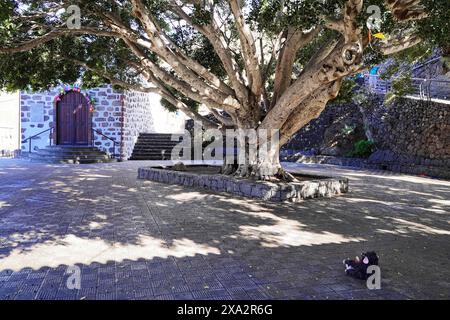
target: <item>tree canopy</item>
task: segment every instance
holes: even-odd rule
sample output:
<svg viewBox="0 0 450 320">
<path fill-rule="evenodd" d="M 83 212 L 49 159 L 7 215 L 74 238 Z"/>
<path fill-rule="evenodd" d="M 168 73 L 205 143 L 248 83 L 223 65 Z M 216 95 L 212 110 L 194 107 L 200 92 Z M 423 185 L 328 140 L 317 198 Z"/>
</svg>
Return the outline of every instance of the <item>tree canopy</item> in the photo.
<svg viewBox="0 0 450 320">
<path fill-rule="evenodd" d="M 81 78 L 84 87 L 93 87 L 107 82 L 124 89 L 132 89 L 160 94 L 165 104 L 203 122 L 206 127 L 217 127 L 216 122 L 208 121 L 196 112 L 197 105 L 204 104 L 224 127 L 279 129 L 282 145 L 297 131 L 321 113 L 328 101 L 337 96 L 346 77 L 361 71 L 389 55 L 402 54 L 406 57 L 411 47 L 418 45 L 425 50 L 435 46 L 449 46 L 449 15 L 448 0 L 271 0 L 98 0 L 44 1 L 26 0 L 0 0 L 0 87 L 10 90 L 29 88 L 36 90 L 48 88 L 61 82 L 72 83 Z M 67 22 L 75 19 L 72 12 L 66 10 L 72 4 L 80 8 L 80 26 L 70 29 Z M 416 49 L 411 55 L 417 55 Z"/>
</svg>

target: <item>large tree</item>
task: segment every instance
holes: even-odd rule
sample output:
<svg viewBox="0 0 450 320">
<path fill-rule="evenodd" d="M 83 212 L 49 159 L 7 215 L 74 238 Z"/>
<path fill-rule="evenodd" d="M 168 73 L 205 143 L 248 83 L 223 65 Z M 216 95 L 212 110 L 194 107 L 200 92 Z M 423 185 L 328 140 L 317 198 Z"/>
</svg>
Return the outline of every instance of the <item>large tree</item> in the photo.
<svg viewBox="0 0 450 320">
<path fill-rule="evenodd" d="M 362 70 L 385 54 L 394 54 L 420 43 L 433 44 L 440 41 L 448 44 L 448 0 L 328 0 L 228 0 L 78 0 L 66 1 L 0 0 L 0 86 L 10 90 L 27 88 L 42 89 L 62 82 L 69 83 L 81 78 L 85 87 L 107 82 L 119 87 L 160 94 L 165 105 L 181 110 L 194 119 L 202 121 L 205 127 L 279 130 L 281 145 L 285 144 L 291 136 L 321 113 L 328 102 L 337 96 L 346 77 Z M 275 175 L 285 177 L 277 156 L 270 159 L 251 161 L 245 165 L 227 165 L 225 173 L 242 176 L 254 175 L 259 178 Z M 388 37 L 382 41 L 369 35 L 367 21 L 375 11 L 368 9 L 369 5 L 377 5 L 382 16 L 381 31 Z M 63 10 L 74 4 L 81 8 L 81 27 L 68 29 L 67 21 L 73 18 Z M 208 107 L 218 122 L 205 119 L 195 109 L 200 104 Z"/>
</svg>

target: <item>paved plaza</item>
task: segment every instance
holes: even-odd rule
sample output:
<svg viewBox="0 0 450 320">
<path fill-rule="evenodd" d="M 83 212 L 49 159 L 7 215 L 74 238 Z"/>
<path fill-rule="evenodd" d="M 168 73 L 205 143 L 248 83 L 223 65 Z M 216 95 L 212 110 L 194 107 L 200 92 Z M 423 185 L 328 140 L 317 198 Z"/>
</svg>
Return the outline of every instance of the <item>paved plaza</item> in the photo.
<svg viewBox="0 0 450 320">
<path fill-rule="evenodd" d="M 152 162 L 132 162 L 90 165 L 55 165 L 32 163 L 22 160 L 0 160 L 0 299 L 295 299 L 450 299 L 450 182 L 387 172 L 374 172 L 329 166 L 286 164 L 288 168 L 313 173 L 330 173 L 350 178 L 350 193 L 336 198 L 311 200 L 295 204 L 270 203 L 137 179 L 137 169 Z M 376 251 L 380 257 L 382 290 L 368 290 L 365 283 L 345 276 L 341 260 L 371 250 Z M 81 289 L 70 290 L 66 284 L 76 270 L 78 265 L 81 278 Z"/>
</svg>

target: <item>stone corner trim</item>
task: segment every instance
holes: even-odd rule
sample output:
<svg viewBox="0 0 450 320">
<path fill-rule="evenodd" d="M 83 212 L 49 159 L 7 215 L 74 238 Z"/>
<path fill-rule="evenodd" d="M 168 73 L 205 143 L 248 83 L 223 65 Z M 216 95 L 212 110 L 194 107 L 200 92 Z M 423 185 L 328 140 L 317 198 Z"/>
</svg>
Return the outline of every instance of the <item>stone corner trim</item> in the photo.
<svg viewBox="0 0 450 320">
<path fill-rule="evenodd" d="M 141 179 L 184 186 L 201 188 L 215 192 L 223 192 L 245 197 L 277 202 L 299 202 L 303 200 L 308 199 L 336 196 L 348 192 L 349 188 L 349 182 L 347 178 L 339 177 L 318 176 L 318 175 L 311 176 L 311 180 L 294 183 L 277 183 L 261 181 L 253 181 L 246 179 L 238 179 L 233 177 L 216 174 L 212 175 L 208 174 L 201 174 L 186 172 L 182 172 L 165 169 L 159 167 L 143 167 L 138 169 L 138 178 Z"/>
</svg>

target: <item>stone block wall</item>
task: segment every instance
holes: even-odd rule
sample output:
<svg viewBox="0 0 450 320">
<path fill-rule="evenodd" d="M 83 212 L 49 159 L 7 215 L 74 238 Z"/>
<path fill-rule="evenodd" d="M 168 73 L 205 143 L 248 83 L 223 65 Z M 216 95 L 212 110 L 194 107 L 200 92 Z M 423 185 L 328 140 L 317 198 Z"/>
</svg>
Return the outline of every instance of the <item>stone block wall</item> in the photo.
<svg viewBox="0 0 450 320">
<path fill-rule="evenodd" d="M 20 95 L 21 123 L 21 137 L 22 141 L 41 132 L 51 128 L 54 123 L 54 97 L 60 93 L 56 88 L 49 91 L 36 93 L 30 92 L 21 92 Z M 50 132 L 48 132 L 33 139 L 31 145 L 31 149 L 34 150 L 37 148 L 44 148 L 50 144 L 51 137 Z M 29 142 L 21 145 L 22 152 L 28 152 L 29 148 Z"/>
<path fill-rule="evenodd" d="M 59 93 L 59 88 L 55 88 L 48 91 L 42 92 L 20 92 L 21 124 L 21 135 L 23 140 L 55 126 L 55 118 L 54 99 Z M 104 86 L 99 88 L 87 90 L 89 96 L 95 98 L 95 109 L 92 115 L 92 126 L 93 128 L 114 139 L 120 144 L 121 140 L 122 120 L 122 93 L 113 90 L 111 86 Z M 112 153 L 113 151 L 113 142 L 97 134 L 93 134 L 93 144 L 100 149 Z M 32 140 L 32 150 L 38 148 L 42 149 L 50 145 L 50 131 L 37 137 Z M 28 152 L 30 144 L 26 143 L 21 146 L 22 152 Z"/>
<path fill-rule="evenodd" d="M 399 172 L 402 166 L 411 166 L 412 173 L 419 173 L 414 170 L 413 166 L 432 167 L 435 172 L 437 167 L 450 172 L 450 103 L 439 103 L 405 98 L 399 99 L 390 105 L 385 105 L 381 96 L 373 96 L 364 109 L 370 124 L 378 150 L 369 158 L 369 162 L 389 164 L 393 166 L 398 165 Z"/>
<path fill-rule="evenodd" d="M 119 92 L 109 85 L 89 90 L 85 92 L 96 101 L 92 115 L 92 128 L 117 141 L 116 152 L 124 159 L 128 159 L 131 155 L 135 144 L 140 133 L 176 133 L 183 132 L 186 118 L 182 113 L 170 113 L 162 107 L 159 95 L 131 91 Z M 59 87 L 45 92 L 20 92 L 21 124 L 21 136 L 22 140 L 46 130 L 56 125 L 54 117 L 54 99 L 59 93 Z M 93 145 L 98 148 L 109 153 L 114 153 L 114 142 L 96 133 L 93 133 Z M 32 150 L 45 148 L 50 145 L 50 131 L 32 140 Z M 28 152 L 28 143 L 21 145 L 22 152 Z"/>
<path fill-rule="evenodd" d="M 111 86 L 105 86 L 95 89 L 89 90 L 89 95 L 95 99 L 95 110 L 92 115 L 92 127 L 96 130 L 113 139 L 117 142 L 116 149 L 116 154 L 119 154 L 122 135 L 123 111 L 123 100 L 124 95 L 122 92 L 114 90 Z M 114 152 L 114 143 L 110 140 L 96 133 L 93 136 L 93 142 L 94 146 L 111 154 Z"/>
<path fill-rule="evenodd" d="M 369 132 L 376 144 L 377 151 L 364 161 L 365 167 L 386 169 L 398 172 L 417 174 L 423 174 L 438 177 L 450 178 L 450 103 L 441 103 L 404 98 L 398 99 L 392 104 L 384 104 L 384 95 L 373 95 L 361 106 L 352 105 L 342 106 L 329 105 L 318 119 L 314 120 L 300 131 L 285 148 L 301 151 L 307 155 L 331 155 L 326 153 L 321 153 L 323 145 L 327 144 L 326 132 L 331 130 L 338 123 L 352 124 L 362 128 L 365 132 Z M 333 163 L 334 160 L 322 157 L 318 162 Z M 358 161 L 345 161 L 341 159 L 338 163 L 351 163 L 357 167 Z M 333 156 L 344 157 L 344 153 L 333 155 Z"/>
<path fill-rule="evenodd" d="M 352 104 L 345 104 L 341 105 L 329 105 L 318 118 L 313 120 L 299 131 L 283 148 L 283 150 L 305 151 L 309 154 L 318 154 L 334 156 L 342 156 L 349 152 L 352 148 L 354 143 L 358 141 L 366 138 L 364 131 L 364 127 L 362 115 L 356 106 Z M 350 132 L 346 132 L 346 128 L 354 128 Z"/>
<path fill-rule="evenodd" d="M 238 179 L 234 177 L 218 174 L 207 174 L 196 172 L 185 172 L 163 169 L 160 167 L 144 167 L 138 169 L 138 177 L 141 179 L 151 180 L 163 183 L 176 184 L 192 188 L 199 188 L 221 193 L 228 193 L 240 196 L 278 202 L 300 202 L 306 199 L 318 198 L 335 196 L 348 192 L 348 179 L 341 177 L 315 176 L 306 176 L 305 181 L 288 183 L 278 183 L 263 181 L 256 181 L 249 179 Z"/>
<path fill-rule="evenodd" d="M 187 117 L 183 114 L 179 112 L 170 112 L 163 108 L 160 102 L 160 96 L 155 94 L 132 91 L 126 91 L 124 94 L 124 121 L 122 151 L 122 157 L 127 160 L 131 155 L 140 133 L 182 133 L 184 129 Z"/>
<path fill-rule="evenodd" d="M 150 111 L 151 105 L 151 98 L 150 94 L 146 93 L 131 91 L 127 91 L 124 95 L 124 120 L 122 148 L 121 155 L 124 159 L 128 159 L 131 155 L 135 144 L 140 133 L 147 133 L 154 132 L 154 120 Z"/>
</svg>

